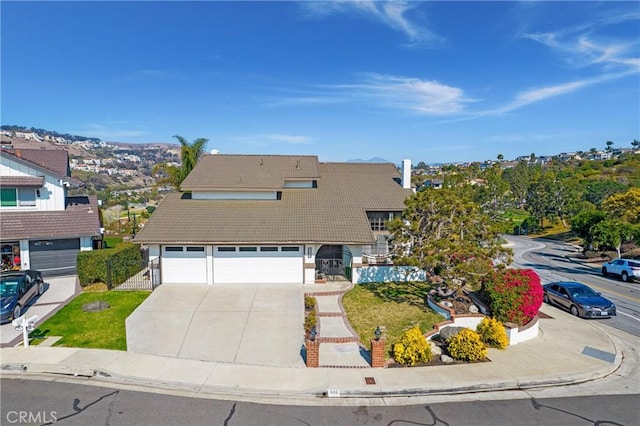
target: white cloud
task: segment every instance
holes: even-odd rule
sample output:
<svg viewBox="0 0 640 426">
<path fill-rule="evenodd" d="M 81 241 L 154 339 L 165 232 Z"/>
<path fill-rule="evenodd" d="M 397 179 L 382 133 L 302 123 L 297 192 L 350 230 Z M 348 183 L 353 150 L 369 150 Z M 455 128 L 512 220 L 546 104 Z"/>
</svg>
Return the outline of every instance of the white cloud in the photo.
<svg viewBox="0 0 640 426">
<path fill-rule="evenodd" d="M 259 135 L 260 138 L 266 139 L 271 141 L 287 143 L 288 144 L 309 144 L 314 143 L 315 139 L 309 136 L 301 135 L 293 135 L 277 133 L 268 133 L 270 134 Z"/>
<path fill-rule="evenodd" d="M 130 129 L 114 128 L 106 125 L 94 123 L 84 124 L 83 129 L 68 132 L 73 134 L 77 134 L 90 137 L 96 137 L 102 140 L 109 141 L 119 141 L 116 139 L 129 138 L 133 138 L 143 136 L 149 134 L 149 132 L 141 129 Z"/>
<path fill-rule="evenodd" d="M 434 80 L 426 80 L 410 77 L 382 75 L 381 74 L 363 74 L 363 79 L 359 83 L 343 86 L 355 96 L 367 100 L 376 100 L 380 105 L 395 108 L 408 110 L 418 114 L 431 115 L 447 115 L 461 112 L 466 104 L 475 100 L 465 96 L 462 89 L 440 83 Z"/>
<path fill-rule="evenodd" d="M 357 13 L 375 20 L 392 29 L 403 33 L 409 40 L 409 46 L 419 46 L 442 41 L 442 37 L 432 33 L 429 29 L 414 22 L 407 17 L 410 11 L 418 6 L 423 2 L 413 1 L 388 1 L 369 0 L 355 1 L 345 0 L 341 1 L 306 1 L 298 3 L 309 17 L 322 18 L 338 13 Z"/>
<path fill-rule="evenodd" d="M 315 143 L 316 139 L 310 136 L 304 135 L 297 135 L 281 133 L 267 133 L 263 134 L 259 134 L 234 137 L 237 142 L 251 144 L 264 145 L 276 143 L 278 144 L 301 145 L 307 145 Z"/>
<path fill-rule="evenodd" d="M 348 103 L 356 103 L 363 104 L 370 108 L 396 109 L 422 115 L 447 115 L 459 113 L 464 110 L 466 104 L 477 101 L 466 96 L 463 90 L 457 87 L 447 85 L 434 80 L 429 80 L 412 77 L 384 75 L 375 73 L 360 73 L 353 82 L 329 85 L 317 85 L 307 89 L 294 91 L 292 95 L 269 99 L 264 104 L 270 107 L 283 107 L 299 105 L 308 106 L 327 104 Z"/>
<path fill-rule="evenodd" d="M 549 32 L 526 32 L 521 36 L 542 44 L 559 54 L 565 61 L 575 67 L 582 68 L 597 65 L 604 66 L 606 70 L 622 70 L 626 67 L 635 68 L 636 72 L 640 70 L 640 62 L 639 53 L 640 40 L 636 37 L 621 39 L 619 35 L 604 35 L 607 27 L 640 20 L 640 14 L 636 6 L 622 11 L 611 8 L 604 9 L 606 14 L 601 16 L 589 16 L 583 23 Z"/>
</svg>

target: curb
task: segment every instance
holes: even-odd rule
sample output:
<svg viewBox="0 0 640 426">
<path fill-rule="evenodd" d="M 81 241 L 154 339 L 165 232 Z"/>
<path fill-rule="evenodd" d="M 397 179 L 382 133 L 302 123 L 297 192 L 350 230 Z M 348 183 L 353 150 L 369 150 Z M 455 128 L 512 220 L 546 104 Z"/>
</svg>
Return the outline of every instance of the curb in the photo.
<svg viewBox="0 0 640 426">
<path fill-rule="evenodd" d="M 324 404 L 347 405 L 356 404 L 358 400 L 367 400 L 369 405 L 386 405 L 385 400 L 394 400 L 395 405 L 407 405 L 415 403 L 415 398 L 421 397 L 517 391 L 576 385 L 604 378 L 616 372 L 621 366 L 625 358 L 616 341 L 610 339 L 616 350 L 616 358 L 614 363 L 586 373 L 576 374 L 571 377 L 535 380 L 520 382 L 516 380 L 491 384 L 484 384 L 436 389 L 415 388 L 403 390 L 375 391 L 341 390 L 339 397 L 331 398 L 327 397 L 327 390 L 305 391 L 286 390 L 280 391 L 250 388 L 246 389 L 199 385 L 190 385 L 185 383 L 161 381 L 128 376 L 120 376 L 111 372 L 80 365 L 71 365 L 28 363 L 12 363 L 0 364 L 0 378 L 43 379 L 76 382 L 81 379 L 81 383 L 106 387 L 110 386 L 130 388 L 133 390 L 182 396 L 261 403 L 269 403 L 299 405 L 311 405 Z"/>
</svg>

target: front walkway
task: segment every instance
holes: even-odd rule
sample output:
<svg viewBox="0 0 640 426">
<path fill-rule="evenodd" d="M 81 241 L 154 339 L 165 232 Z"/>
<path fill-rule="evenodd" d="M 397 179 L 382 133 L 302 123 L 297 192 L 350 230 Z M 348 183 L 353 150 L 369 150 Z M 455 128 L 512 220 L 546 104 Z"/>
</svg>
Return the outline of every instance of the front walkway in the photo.
<svg viewBox="0 0 640 426">
<path fill-rule="evenodd" d="M 353 284 L 346 281 L 335 281 L 330 283 L 320 284 L 309 284 L 304 286 L 305 294 L 315 296 L 317 303 L 316 313 L 318 320 L 317 332 L 320 343 L 319 350 L 319 366 L 324 367 L 339 367 L 362 368 L 370 367 L 370 357 L 368 351 L 359 344 L 360 339 L 351 327 L 347 319 L 341 301 L 343 295 L 353 288 Z"/>
</svg>

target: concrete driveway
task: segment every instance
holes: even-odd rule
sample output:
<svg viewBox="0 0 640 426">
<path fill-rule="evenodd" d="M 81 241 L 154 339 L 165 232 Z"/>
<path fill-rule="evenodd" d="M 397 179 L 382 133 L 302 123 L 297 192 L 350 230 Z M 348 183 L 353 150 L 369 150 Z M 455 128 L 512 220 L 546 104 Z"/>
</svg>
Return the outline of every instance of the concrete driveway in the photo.
<svg viewBox="0 0 640 426">
<path fill-rule="evenodd" d="M 40 325 L 45 320 L 54 314 L 65 305 L 82 290 L 78 283 L 77 275 L 69 275 L 71 276 L 48 277 L 44 277 L 45 291 L 41 296 L 36 298 L 23 310 L 23 314 L 29 316 L 37 315 L 39 319 L 36 324 L 36 326 Z M 22 342 L 22 332 L 16 331 L 10 322 L 0 326 L 0 346 L 14 346 Z"/>
<path fill-rule="evenodd" d="M 127 342 L 128 351 L 189 359 L 256 365 L 292 367 L 305 367 L 300 351 L 304 341 L 303 323 L 304 315 L 303 292 L 302 284 L 236 284 L 222 285 L 164 284 L 157 288 L 126 320 Z"/>
</svg>

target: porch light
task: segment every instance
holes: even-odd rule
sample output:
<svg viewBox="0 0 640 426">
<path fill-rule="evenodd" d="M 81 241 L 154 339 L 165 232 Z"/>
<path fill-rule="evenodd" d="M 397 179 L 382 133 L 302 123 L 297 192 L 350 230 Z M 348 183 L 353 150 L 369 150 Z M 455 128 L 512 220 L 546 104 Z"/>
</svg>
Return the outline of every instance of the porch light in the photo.
<svg viewBox="0 0 640 426">
<path fill-rule="evenodd" d="M 316 328 L 315 326 L 311 329 L 310 334 L 310 339 L 312 342 L 316 340 L 316 334 L 317 336 Z"/>
<path fill-rule="evenodd" d="M 377 326 L 374 333 L 375 335 L 375 340 L 378 341 L 379 341 L 382 333 L 379 326 Z"/>
</svg>

